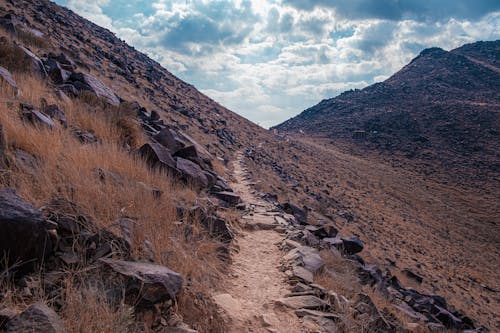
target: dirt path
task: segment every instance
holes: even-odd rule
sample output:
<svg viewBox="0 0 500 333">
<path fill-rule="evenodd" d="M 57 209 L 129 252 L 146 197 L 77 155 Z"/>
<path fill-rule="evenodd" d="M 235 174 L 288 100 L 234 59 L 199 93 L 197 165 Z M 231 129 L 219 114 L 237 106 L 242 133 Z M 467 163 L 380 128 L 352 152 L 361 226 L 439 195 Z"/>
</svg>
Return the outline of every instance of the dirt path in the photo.
<svg viewBox="0 0 500 333">
<path fill-rule="evenodd" d="M 242 158 L 240 154 L 234 164 L 234 176 L 238 182 L 232 185 L 234 190 L 240 196 L 248 208 L 243 222 L 251 228 L 253 226 L 256 230 L 243 231 L 237 238 L 238 252 L 233 254 L 233 270 L 232 275 L 227 283 L 226 293 L 214 296 L 216 301 L 223 310 L 228 320 L 228 332 L 282 332 L 291 333 L 304 331 L 298 317 L 291 310 L 275 305 L 275 300 L 284 296 L 290 292 L 285 274 L 278 268 L 283 255 L 276 245 L 284 238 L 271 227 L 276 225 L 274 206 L 256 197 L 252 192 L 247 174 L 241 163 Z"/>
</svg>

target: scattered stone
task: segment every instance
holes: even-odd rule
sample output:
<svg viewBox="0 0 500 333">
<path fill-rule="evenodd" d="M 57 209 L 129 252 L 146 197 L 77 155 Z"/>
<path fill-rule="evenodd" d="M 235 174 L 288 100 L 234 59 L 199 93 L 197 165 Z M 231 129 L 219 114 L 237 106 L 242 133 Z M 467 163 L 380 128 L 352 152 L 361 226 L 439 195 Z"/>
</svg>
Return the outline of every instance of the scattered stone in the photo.
<svg viewBox="0 0 500 333">
<path fill-rule="evenodd" d="M 35 303 L 29 307 L 19 315 L 8 322 L 6 332 L 19 333 L 30 333 L 34 332 L 45 333 L 62 333 L 66 332 L 62 321 L 54 311 L 46 305 L 42 303 Z"/>
<path fill-rule="evenodd" d="M 52 246 L 50 239 L 44 226 L 44 218 L 39 210 L 19 197 L 13 189 L 2 189 L 0 192 L 0 231 L 0 257 L 7 259 L 0 261 L 3 269 L 10 268 L 21 273 L 26 273 L 33 270 L 37 264 L 40 264 L 50 253 Z"/>
<path fill-rule="evenodd" d="M 176 167 L 181 173 L 183 177 L 184 181 L 193 185 L 199 189 L 207 188 L 209 184 L 208 180 L 206 176 L 200 166 L 196 164 L 189 160 L 183 158 L 177 157 Z"/>
</svg>

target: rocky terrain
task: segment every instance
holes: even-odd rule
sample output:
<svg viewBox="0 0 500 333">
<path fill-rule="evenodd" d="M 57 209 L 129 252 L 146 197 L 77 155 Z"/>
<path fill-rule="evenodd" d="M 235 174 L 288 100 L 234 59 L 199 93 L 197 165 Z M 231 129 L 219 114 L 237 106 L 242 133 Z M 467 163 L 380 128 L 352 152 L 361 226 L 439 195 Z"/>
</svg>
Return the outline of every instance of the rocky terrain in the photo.
<svg viewBox="0 0 500 333">
<path fill-rule="evenodd" d="M 0 2 L 0 262 L 0 332 L 389 332 L 454 331 L 483 332 L 499 327 L 494 315 L 498 310 L 496 271 L 498 254 L 494 218 L 488 205 L 478 221 L 474 211 L 461 214 L 475 203 L 451 195 L 451 205 L 460 210 L 448 218 L 457 220 L 437 228 L 429 219 L 444 220 L 428 197 L 406 196 L 407 182 L 388 183 L 395 175 L 414 180 L 418 186 L 432 186 L 431 193 L 444 194 L 440 184 L 417 181 L 418 174 L 381 163 L 374 157 L 363 159 L 331 149 L 321 141 L 276 136 L 221 106 L 106 30 L 48 1 L 9 1 Z M 491 63 L 488 43 L 473 53 L 464 49 L 475 63 Z M 490 98 L 488 72 L 478 72 L 484 80 L 485 98 Z M 399 206 L 384 205 L 388 196 L 401 196 Z M 492 226 L 488 231 L 476 223 L 484 219 Z M 474 217 L 470 224 L 463 224 L 463 218 Z M 373 174 L 372 163 L 378 163 L 377 173 Z M 457 295 L 456 288 L 469 289 Z"/>
</svg>

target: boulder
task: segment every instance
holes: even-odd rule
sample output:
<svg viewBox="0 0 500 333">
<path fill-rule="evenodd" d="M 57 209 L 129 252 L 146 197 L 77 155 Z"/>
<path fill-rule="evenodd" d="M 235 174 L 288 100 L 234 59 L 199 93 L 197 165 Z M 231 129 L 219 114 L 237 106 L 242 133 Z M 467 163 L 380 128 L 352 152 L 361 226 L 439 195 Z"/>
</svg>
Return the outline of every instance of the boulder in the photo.
<svg viewBox="0 0 500 333">
<path fill-rule="evenodd" d="M 43 126 L 53 129 L 55 125 L 54 121 L 46 114 L 34 108 L 31 104 L 21 103 L 19 107 L 20 107 L 21 116 L 24 120 L 29 122 L 35 125 Z"/>
<path fill-rule="evenodd" d="M 43 333 L 62 333 L 66 332 L 62 321 L 54 311 L 46 305 L 42 303 L 35 303 L 29 307 L 19 315 L 9 321 L 7 325 L 6 332 L 9 333 L 30 333 L 34 332 Z"/>
<path fill-rule="evenodd" d="M 63 69 L 57 61 L 53 59 L 49 59 L 44 62 L 45 69 L 48 75 L 51 79 L 53 83 L 58 84 L 64 84 L 70 77 L 71 76 L 71 72 L 67 71 L 68 70 Z"/>
<path fill-rule="evenodd" d="M 12 310 L 6 308 L 1 310 L 0 311 L 0 332 L 3 332 L 4 329 L 7 325 L 9 321 L 16 317 L 17 313 Z"/>
<path fill-rule="evenodd" d="M 358 253 L 362 251 L 364 247 L 363 243 L 362 242 L 358 237 L 354 236 L 353 237 L 343 238 L 342 239 L 344 252 L 350 255 Z"/>
<path fill-rule="evenodd" d="M 202 220 L 204 226 L 209 232 L 213 236 L 219 237 L 222 241 L 227 243 L 231 241 L 234 237 L 234 235 L 224 219 L 214 216 L 209 216 Z"/>
<path fill-rule="evenodd" d="M 0 78 L 9 84 L 13 89 L 17 90 L 17 85 L 10 72 L 5 68 L 0 66 Z"/>
<path fill-rule="evenodd" d="M 194 186 L 199 189 L 208 188 L 209 182 L 206 176 L 200 166 L 189 160 L 183 158 L 177 157 L 176 167 L 182 174 L 184 181 L 190 183 Z"/>
<path fill-rule="evenodd" d="M 125 293 L 126 300 L 130 303 L 145 306 L 151 306 L 165 301 L 170 299 L 174 300 L 182 287 L 183 279 L 181 275 L 163 266 L 147 263 L 134 262 L 110 259 L 99 259 L 108 266 L 115 272 L 123 276 L 127 279 Z"/>
<path fill-rule="evenodd" d="M 168 129 L 162 129 L 160 132 L 153 137 L 155 141 L 159 143 L 168 149 L 173 153 L 177 152 L 180 149 L 184 147 L 184 143 L 178 138 L 172 130 Z"/>
<path fill-rule="evenodd" d="M 333 225 L 329 224 L 319 226 L 315 225 L 309 225 L 305 227 L 305 229 L 313 234 L 320 239 L 325 238 L 337 237 L 338 231 Z"/>
<path fill-rule="evenodd" d="M 298 207 L 297 206 L 287 202 L 280 204 L 281 209 L 285 212 L 294 216 L 297 221 L 301 224 L 307 224 L 307 211 Z"/>
<path fill-rule="evenodd" d="M 29 272 L 47 256 L 52 248 L 49 236 L 44 226 L 44 218 L 39 210 L 19 197 L 13 189 L 1 189 L 0 194 L 0 258 L 7 258 L 7 263 L 3 260 L 0 261 L 0 265 L 5 269 L 16 265 L 13 270 L 23 273 Z M 8 267 L 4 267 L 5 263 Z"/>
<path fill-rule="evenodd" d="M 162 145 L 158 143 L 146 143 L 139 149 L 139 153 L 146 161 L 150 167 L 155 168 L 160 168 L 177 175 L 176 168 L 176 161 L 172 157 L 169 150 Z"/>
<path fill-rule="evenodd" d="M 307 246 L 301 246 L 293 249 L 286 254 L 284 258 L 287 262 L 292 262 L 301 266 L 312 273 L 315 273 L 325 265 L 323 260 L 319 254 L 318 250 Z"/>
<path fill-rule="evenodd" d="M 111 89 L 98 79 L 91 75 L 83 73 L 72 73 L 68 80 L 77 90 L 82 91 L 88 91 L 94 94 L 98 97 L 103 99 L 108 103 L 114 106 L 119 106 L 120 102 L 117 96 L 113 93 Z"/>
<path fill-rule="evenodd" d="M 48 76 L 44 66 L 41 60 L 34 54 L 28 49 L 22 46 L 18 46 L 24 53 L 26 57 L 31 63 L 31 68 L 32 72 L 36 74 L 40 77 L 42 78 L 46 78 Z"/>
<path fill-rule="evenodd" d="M 217 198 L 227 203 L 232 206 L 235 206 L 241 202 L 241 198 L 236 194 L 233 192 L 221 191 L 223 192 L 214 192 L 213 195 Z"/>
</svg>

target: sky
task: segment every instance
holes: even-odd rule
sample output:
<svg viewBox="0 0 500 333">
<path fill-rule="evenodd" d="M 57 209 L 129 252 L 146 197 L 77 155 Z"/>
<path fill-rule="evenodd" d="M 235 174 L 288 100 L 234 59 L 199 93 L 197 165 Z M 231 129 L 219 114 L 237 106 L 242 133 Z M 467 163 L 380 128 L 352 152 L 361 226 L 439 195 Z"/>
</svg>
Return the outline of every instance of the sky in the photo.
<svg viewBox="0 0 500 333">
<path fill-rule="evenodd" d="M 326 98 L 332 98 L 346 90 L 364 87 L 384 80 L 397 71 L 425 48 L 435 46 L 450 50 L 463 44 L 481 40 L 496 40 L 500 38 L 500 1 L 496 0 L 238 0 L 231 1 L 211 0 L 55 0 L 55 2 L 112 31 L 119 37 L 160 63 L 171 72 L 223 105 L 262 126 L 268 127 L 284 121 Z"/>
</svg>

